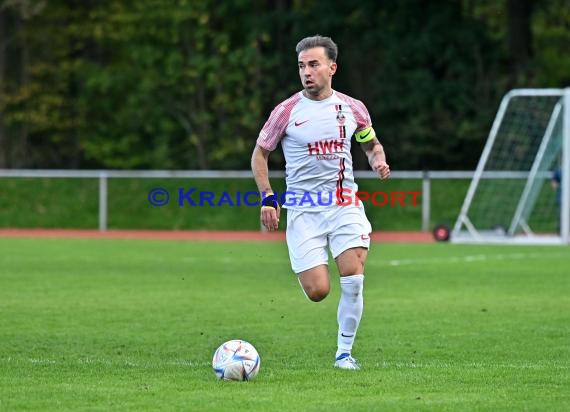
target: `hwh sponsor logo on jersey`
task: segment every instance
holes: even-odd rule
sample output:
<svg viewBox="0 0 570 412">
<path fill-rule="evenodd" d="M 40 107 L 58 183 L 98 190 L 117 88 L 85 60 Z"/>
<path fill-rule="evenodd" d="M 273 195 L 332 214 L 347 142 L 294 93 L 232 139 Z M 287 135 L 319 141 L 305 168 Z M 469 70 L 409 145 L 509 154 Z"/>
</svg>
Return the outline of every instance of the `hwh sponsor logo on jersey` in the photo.
<svg viewBox="0 0 570 412">
<path fill-rule="evenodd" d="M 344 140 L 327 139 L 329 140 L 321 140 L 313 143 L 313 144 L 309 143 L 307 144 L 308 150 L 308 155 L 316 155 L 337 153 L 342 152 L 344 148 Z"/>
</svg>

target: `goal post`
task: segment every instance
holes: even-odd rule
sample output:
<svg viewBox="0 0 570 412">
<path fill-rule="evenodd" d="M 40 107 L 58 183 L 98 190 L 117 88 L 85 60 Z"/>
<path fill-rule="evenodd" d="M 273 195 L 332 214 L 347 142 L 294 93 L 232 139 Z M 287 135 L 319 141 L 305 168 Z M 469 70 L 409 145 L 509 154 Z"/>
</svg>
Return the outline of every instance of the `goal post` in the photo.
<svg viewBox="0 0 570 412">
<path fill-rule="evenodd" d="M 562 241 L 566 244 L 570 244 L 570 88 L 565 88 L 563 96 L 563 110 L 564 114 L 563 121 L 563 137 L 562 162 L 561 185 L 561 211 L 560 215 L 561 225 L 561 231 Z"/>
<path fill-rule="evenodd" d="M 570 154 L 570 88 L 562 89 L 514 89 L 507 93 L 502 99 L 487 140 L 451 235 L 451 241 L 455 243 L 485 243 L 570 244 Z"/>
</svg>

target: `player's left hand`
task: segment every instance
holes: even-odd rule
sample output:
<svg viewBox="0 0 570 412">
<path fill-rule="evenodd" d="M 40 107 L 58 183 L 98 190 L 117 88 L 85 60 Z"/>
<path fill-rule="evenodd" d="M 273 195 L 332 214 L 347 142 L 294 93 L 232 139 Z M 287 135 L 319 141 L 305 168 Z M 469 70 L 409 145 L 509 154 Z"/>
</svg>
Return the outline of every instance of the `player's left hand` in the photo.
<svg viewBox="0 0 570 412">
<path fill-rule="evenodd" d="M 388 179 L 390 176 L 390 170 L 389 166 L 386 162 L 381 160 L 376 160 L 372 166 L 372 168 L 378 175 L 380 179 Z"/>
</svg>

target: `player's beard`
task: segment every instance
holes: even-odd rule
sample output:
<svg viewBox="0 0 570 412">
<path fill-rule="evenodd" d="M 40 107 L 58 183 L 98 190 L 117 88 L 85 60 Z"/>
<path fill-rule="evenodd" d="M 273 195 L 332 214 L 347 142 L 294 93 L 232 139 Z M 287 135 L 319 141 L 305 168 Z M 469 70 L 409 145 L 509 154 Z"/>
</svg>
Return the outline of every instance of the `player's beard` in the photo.
<svg viewBox="0 0 570 412">
<path fill-rule="evenodd" d="M 323 92 L 324 88 L 323 86 L 319 86 L 314 82 L 312 82 L 310 86 L 312 86 L 309 88 L 308 86 L 304 85 L 305 93 L 307 97 L 310 96 L 316 98 L 318 98 Z"/>
</svg>

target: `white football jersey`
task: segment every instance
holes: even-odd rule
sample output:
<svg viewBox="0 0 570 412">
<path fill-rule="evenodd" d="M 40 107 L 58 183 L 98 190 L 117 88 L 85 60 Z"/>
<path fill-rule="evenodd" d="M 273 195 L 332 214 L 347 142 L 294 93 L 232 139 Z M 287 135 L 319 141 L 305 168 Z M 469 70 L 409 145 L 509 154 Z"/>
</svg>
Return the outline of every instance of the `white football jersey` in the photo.
<svg viewBox="0 0 570 412">
<path fill-rule="evenodd" d="M 330 97 L 319 101 L 308 99 L 300 91 L 275 107 L 262 129 L 256 143 L 266 150 L 273 151 L 281 141 L 286 163 L 286 174 L 287 194 L 278 194 L 284 208 L 299 209 L 321 210 L 342 201 L 341 192 L 344 196 L 353 195 L 358 190 L 354 180 L 351 147 L 351 138 L 355 132 L 371 127 L 371 120 L 367 109 L 362 102 L 334 90 Z"/>
</svg>

